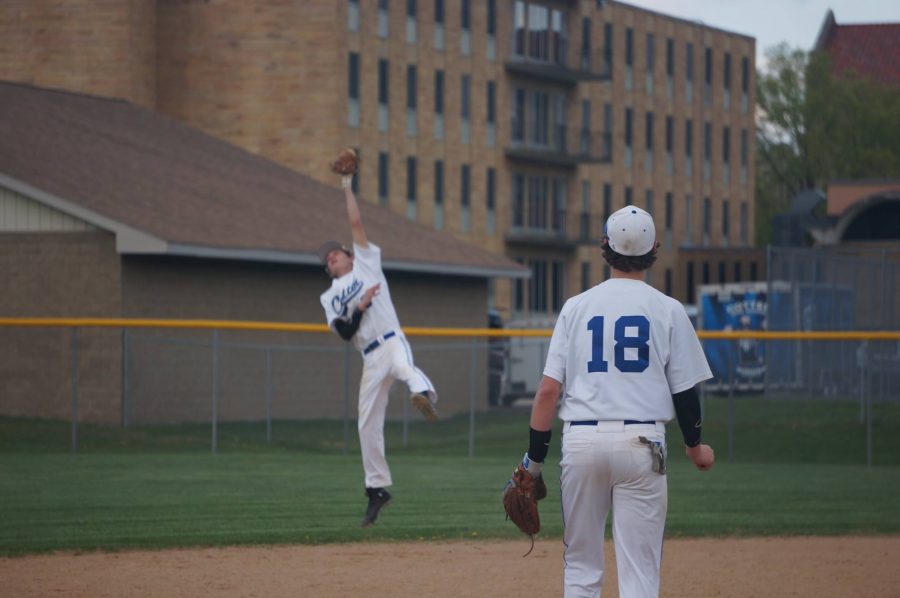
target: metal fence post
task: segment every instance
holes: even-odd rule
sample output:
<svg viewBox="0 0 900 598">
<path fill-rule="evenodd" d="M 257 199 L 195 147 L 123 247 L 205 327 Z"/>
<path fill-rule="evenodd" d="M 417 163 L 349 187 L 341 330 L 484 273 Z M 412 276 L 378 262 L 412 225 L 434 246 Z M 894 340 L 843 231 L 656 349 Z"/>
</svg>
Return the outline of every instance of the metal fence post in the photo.
<svg viewBox="0 0 900 598">
<path fill-rule="evenodd" d="M 728 359 L 729 381 L 728 407 L 727 412 L 727 439 L 727 457 L 728 463 L 733 463 L 733 455 L 734 417 L 734 398 L 735 374 L 734 370 L 735 366 L 733 355 L 734 346 L 738 341 L 732 340 L 729 344 Z"/>
<path fill-rule="evenodd" d="M 127 429 L 129 425 L 129 343 L 128 328 L 123 328 L 122 333 L 122 427 Z"/>
<path fill-rule="evenodd" d="M 218 388 L 218 370 L 219 348 L 219 333 L 218 329 L 213 329 L 212 354 L 212 410 L 211 417 L 212 421 L 211 426 L 211 450 L 213 454 L 217 454 L 217 410 Z"/>
<path fill-rule="evenodd" d="M 873 447 L 872 436 L 872 422 L 873 418 L 872 409 L 872 399 L 873 393 L 869 387 L 869 391 L 866 394 L 866 461 L 867 466 L 872 466 L 872 451 Z M 863 384 L 869 386 L 869 382 L 868 378 L 870 378 L 869 369 L 865 369 L 867 381 Z"/>
<path fill-rule="evenodd" d="M 72 372 L 71 417 L 71 451 L 72 455 L 77 454 L 77 432 L 78 410 L 78 358 L 77 327 L 71 328 L 71 362 Z"/>
<path fill-rule="evenodd" d="M 344 401 L 343 428 L 343 453 L 345 456 L 348 452 L 349 436 L 350 387 L 349 377 L 350 361 L 350 344 L 345 342 L 344 351 L 344 389 L 343 387 Z"/>
<path fill-rule="evenodd" d="M 468 455 L 470 459 L 474 457 L 475 412 L 476 398 L 475 400 L 476 387 L 477 353 L 478 341 L 477 337 L 473 337 L 470 368 L 470 402 L 469 425 L 469 440 Z"/>
<path fill-rule="evenodd" d="M 267 348 L 266 351 L 266 433 L 267 443 L 271 445 L 272 437 L 272 363 L 271 348 Z"/>
<path fill-rule="evenodd" d="M 410 400 L 404 400 L 402 410 L 402 445 L 405 449 L 408 445 L 410 410 Z"/>
</svg>

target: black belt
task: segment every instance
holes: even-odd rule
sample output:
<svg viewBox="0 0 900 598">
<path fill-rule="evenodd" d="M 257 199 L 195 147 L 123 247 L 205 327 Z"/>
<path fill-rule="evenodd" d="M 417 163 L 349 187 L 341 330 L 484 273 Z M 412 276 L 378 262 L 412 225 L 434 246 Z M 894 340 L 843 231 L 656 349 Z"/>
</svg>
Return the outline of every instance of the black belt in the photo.
<svg viewBox="0 0 900 598">
<path fill-rule="evenodd" d="M 573 421 L 569 422 L 570 426 L 580 426 L 578 425 L 594 426 L 598 425 L 599 421 L 597 420 L 581 420 L 577 421 Z M 654 420 L 641 421 L 639 420 L 624 420 L 624 425 L 636 425 L 640 424 L 649 425 L 655 425 L 657 422 Z"/>
<path fill-rule="evenodd" d="M 391 331 L 383 335 L 380 340 L 377 339 L 373 341 L 362 350 L 364 356 L 379 347 L 383 342 L 395 336 L 395 332 Z"/>
</svg>

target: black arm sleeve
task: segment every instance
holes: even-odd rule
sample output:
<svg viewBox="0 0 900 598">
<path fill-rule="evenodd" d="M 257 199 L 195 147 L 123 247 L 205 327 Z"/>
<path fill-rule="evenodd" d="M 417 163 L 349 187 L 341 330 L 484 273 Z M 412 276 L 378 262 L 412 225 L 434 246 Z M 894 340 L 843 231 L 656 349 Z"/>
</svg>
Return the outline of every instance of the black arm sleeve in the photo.
<svg viewBox="0 0 900 598">
<path fill-rule="evenodd" d="M 701 435 L 702 417 L 699 396 L 695 386 L 672 396 L 677 419 L 686 446 L 691 447 L 697 446 L 701 440 Z"/>
<path fill-rule="evenodd" d="M 540 431 L 530 428 L 530 438 L 529 447 L 527 452 L 529 459 L 539 463 L 543 463 L 547 455 L 552 434 L 552 430 Z"/>
<path fill-rule="evenodd" d="M 357 309 L 355 309 L 349 321 L 339 318 L 333 321 L 333 326 L 342 339 L 346 341 L 350 341 L 358 329 L 364 312 Z"/>
</svg>

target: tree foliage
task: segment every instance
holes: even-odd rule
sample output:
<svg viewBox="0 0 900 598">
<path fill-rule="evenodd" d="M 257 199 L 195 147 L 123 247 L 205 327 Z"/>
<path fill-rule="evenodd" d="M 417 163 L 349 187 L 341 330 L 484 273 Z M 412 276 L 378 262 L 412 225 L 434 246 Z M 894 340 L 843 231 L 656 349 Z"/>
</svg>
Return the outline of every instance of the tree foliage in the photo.
<svg viewBox="0 0 900 598">
<path fill-rule="evenodd" d="M 782 44 L 767 50 L 768 65 L 757 75 L 757 150 L 756 189 L 757 241 L 763 245 L 771 239 L 771 216 L 788 210 L 790 199 L 805 189 L 825 188 L 829 180 L 871 178 L 900 178 L 900 89 L 884 85 L 849 72 L 835 74 L 828 55 L 823 52 L 811 54 Z"/>
</svg>

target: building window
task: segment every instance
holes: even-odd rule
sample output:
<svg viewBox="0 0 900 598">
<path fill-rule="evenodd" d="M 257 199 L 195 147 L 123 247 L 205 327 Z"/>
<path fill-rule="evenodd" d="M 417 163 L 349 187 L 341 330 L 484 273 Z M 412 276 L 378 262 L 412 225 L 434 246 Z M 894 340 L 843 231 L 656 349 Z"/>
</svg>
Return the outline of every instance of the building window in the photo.
<svg viewBox="0 0 900 598">
<path fill-rule="evenodd" d="M 434 164 L 434 201 L 435 205 L 434 218 L 434 226 L 436 230 L 442 230 L 444 227 L 444 164 L 442 160 L 436 160 Z"/>
<path fill-rule="evenodd" d="M 722 146 L 723 172 L 723 179 L 726 186 L 730 184 L 730 127 L 723 127 Z"/>
<path fill-rule="evenodd" d="M 648 173 L 653 171 L 653 148 L 654 126 L 654 113 L 648 111 L 645 116 L 645 169 Z"/>
<path fill-rule="evenodd" d="M 647 94 L 653 94 L 653 79 L 655 59 L 655 41 L 654 34 L 649 31 L 646 35 L 646 63 L 645 86 Z"/>
<path fill-rule="evenodd" d="M 673 154 L 674 138 L 674 120 L 672 116 L 667 116 L 666 119 L 665 140 L 666 162 L 666 174 L 670 176 L 673 174 L 674 170 Z"/>
<path fill-rule="evenodd" d="M 740 138 L 740 181 L 742 184 L 746 184 L 748 179 L 748 134 L 746 129 L 741 129 Z"/>
<path fill-rule="evenodd" d="M 624 205 L 626 206 L 633 205 L 632 188 L 631 186 L 624 186 Z"/>
<path fill-rule="evenodd" d="M 407 94 L 407 135 L 411 136 L 415 136 L 417 132 L 417 66 L 408 64 L 406 76 Z"/>
<path fill-rule="evenodd" d="M 524 300 L 524 279 L 518 278 L 514 280 L 513 291 L 513 303 L 515 311 L 519 313 L 523 313 L 525 309 Z M 515 259 L 519 264 L 523 264 L 523 260 L 520 258 Z"/>
<path fill-rule="evenodd" d="M 723 244 L 727 244 L 730 232 L 730 218 L 729 203 L 727 199 L 722 201 L 722 228 Z"/>
<path fill-rule="evenodd" d="M 612 185 L 606 182 L 603 186 L 603 227 L 605 227 L 607 221 L 612 213 Z"/>
<path fill-rule="evenodd" d="M 665 199 L 665 231 L 671 232 L 673 228 L 673 194 L 667 191 Z"/>
<path fill-rule="evenodd" d="M 604 28 L 603 68 L 602 69 L 602 73 L 611 76 L 612 74 L 612 64 L 614 52 L 613 49 L 613 23 L 605 23 Z"/>
<path fill-rule="evenodd" d="M 559 313 L 565 301 L 565 263 L 561 261 L 552 261 L 551 294 L 552 303 L 551 307 L 553 313 Z"/>
<path fill-rule="evenodd" d="M 359 54 L 354 52 L 349 53 L 348 68 L 348 126 L 353 127 L 358 127 L 360 122 L 360 107 L 359 103 L 360 83 L 359 58 Z"/>
<path fill-rule="evenodd" d="M 733 282 L 742 282 L 742 266 L 741 262 L 734 262 L 734 278 Z"/>
<path fill-rule="evenodd" d="M 632 108 L 628 107 L 625 110 L 625 150 L 624 159 L 626 168 L 630 168 L 632 164 L 632 152 L 633 130 L 633 112 Z"/>
<path fill-rule="evenodd" d="M 439 140 L 444 139 L 444 72 L 436 69 L 434 79 L 434 139 Z"/>
<path fill-rule="evenodd" d="M 567 36 L 565 26 L 565 14 L 559 10 L 552 10 L 544 5 L 516 0 L 514 7 L 514 28 L 513 51 L 514 55 L 536 61 L 553 63 L 562 65 L 566 65 L 566 54 Z"/>
<path fill-rule="evenodd" d="M 751 262 L 750 263 L 750 281 L 757 281 L 758 279 L 757 264 L 755 261 Z"/>
<path fill-rule="evenodd" d="M 445 18 L 444 11 L 444 4 L 443 0 L 434 0 L 434 48 L 439 51 L 444 49 L 444 22 Z"/>
<path fill-rule="evenodd" d="M 688 262 L 686 269 L 687 304 L 691 304 L 695 303 L 695 291 L 694 268 L 694 262 Z"/>
<path fill-rule="evenodd" d="M 625 90 L 631 90 L 633 86 L 633 28 L 627 26 L 626 30 L 625 45 Z"/>
<path fill-rule="evenodd" d="M 470 190 L 471 178 L 469 165 L 461 165 L 460 193 L 460 199 L 461 213 L 460 230 L 463 232 L 469 232 L 471 229 L 471 203 Z"/>
<path fill-rule="evenodd" d="M 408 157 L 406 165 L 407 201 L 407 219 L 416 220 L 417 190 L 417 162 L 415 157 Z"/>
<path fill-rule="evenodd" d="M 407 0 L 406 25 L 406 42 L 410 44 L 415 44 L 417 39 L 417 22 L 416 18 L 417 14 L 417 0 Z"/>
<path fill-rule="evenodd" d="M 579 220 L 579 238 L 583 241 L 587 241 L 591 239 L 590 188 L 590 180 L 582 180 L 582 193 L 581 212 Z"/>
<path fill-rule="evenodd" d="M 531 271 L 531 277 L 529 281 L 529 308 L 532 313 L 543 313 L 547 311 L 547 262 L 542 260 L 531 260 L 529 264 Z"/>
<path fill-rule="evenodd" d="M 724 109 L 728 110 L 730 106 L 731 73 L 731 54 L 727 51 L 724 55 L 723 78 L 723 99 Z"/>
<path fill-rule="evenodd" d="M 581 287 L 582 293 L 590 288 L 591 288 L 590 261 L 582 261 L 581 264 Z"/>
<path fill-rule="evenodd" d="M 470 12 L 471 14 L 470 0 L 461 0 L 461 20 L 460 45 L 461 53 L 467 57 L 471 51 L 471 25 Z"/>
<path fill-rule="evenodd" d="M 747 201 L 742 201 L 740 205 L 740 240 L 743 245 L 747 245 L 749 241 L 749 207 Z"/>
<path fill-rule="evenodd" d="M 379 59 L 378 66 L 378 131 L 385 132 L 388 128 L 388 117 L 389 113 L 388 109 L 389 97 L 389 62 L 385 59 Z"/>
<path fill-rule="evenodd" d="M 581 69 L 589 71 L 591 59 L 591 19 L 588 17 L 582 17 L 581 40 L 581 44 L 580 61 Z"/>
<path fill-rule="evenodd" d="M 654 207 L 653 202 L 654 204 L 653 192 L 651 189 L 647 189 L 645 193 L 645 198 L 646 208 L 645 208 L 648 213 L 652 215 L 654 212 Z"/>
<path fill-rule="evenodd" d="M 496 0 L 487 0 L 487 39 L 486 52 L 488 60 L 494 60 L 496 56 Z"/>
<path fill-rule="evenodd" d="M 704 285 L 710 284 L 710 266 L 708 261 L 704 261 L 701 266 L 702 270 L 701 280 Z"/>
<path fill-rule="evenodd" d="M 378 156 L 378 191 L 379 203 L 383 206 L 387 206 L 389 203 L 389 154 L 382 152 Z"/>
<path fill-rule="evenodd" d="M 496 172 L 494 168 L 488 167 L 486 173 L 486 231 L 492 235 L 496 230 Z"/>
<path fill-rule="evenodd" d="M 685 175 L 688 179 L 692 177 L 692 163 L 693 141 L 693 124 L 691 119 L 687 119 L 685 122 Z"/>
<path fill-rule="evenodd" d="M 705 48 L 704 65 L 704 105 L 711 105 L 712 92 L 713 70 L 713 57 L 712 48 L 708 47 Z"/>
<path fill-rule="evenodd" d="M 583 99 L 581 103 L 582 111 L 581 128 L 579 138 L 580 153 L 584 154 L 588 154 L 590 151 L 591 125 L 591 108 L 589 99 Z"/>
<path fill-rule="evenodd" d="M 377 27 L 379 37 L 383 38 L 387 38 L 389 34 L 389 23 L 388 4 L 388 0 L 378 0 Z"/>
<path fill-rule="evenodd" d="M 666 268 L 665 270 L 664 287 L 664 291 L 667 296 L 672 296 L 672 268 Z"/>
<path fill-rule="evenodd" d="M 709 197 L 705 197 L 703 201 L 702 223 L 703 245 L 708 246 L 710 241 L 711 225 L 711 201 Z"/>
<path fill-rule="evenodd" d="M 718 281 L 720 284 L 725 283 L 727 278 L 726 275 L 726 263 L 721 260 L 718 264 Z"/>
<path fill-rule="evenodd" d="M 512 226 L 520 229 L 524 227 L 524 184 L 524 176 L 520 174 L 513 175 L 512 190 Z"/>
<path fill-rule="evenodd" d="M 745 56 L 741 58 L 741 112 L 746 113 L 748 109 L 748 95 L 750 71 L 749 66 L 749 58 Z"/>
<path fill-rule="evenodd" d="M 704 155 L 703 174 L 703 178 L 706 182 L 711 178 L 712 136 L 712 127 L 711 123 L 707 122 L 704 125 Z"/>
<path fill-rule="evenodd" d="M 682 244 L 689 247 L 693 244 L 693 215 L 692 196 L 689 194 L 685 194 L 685 238 Z"/>
<path fill-rule="evenodd" d="M 694 61 L 693 43 L 686 43 L 685 60 L 685 98 L 687 103 L 691 103 L 693 99 Z"/>
<path fill-rule="evenodd" d="M 487 123 L 486 132 L 487 138 L 486 142 L 488 147 L 494 147 L 496 144 L 496 83 L 488 80 L 486 88 L 487 99 L 486 97 Z"/>
<path fill-rule="evenodd" d="M 461 128 L 460 133 L 462 144 L 468 144 L 470 139 L 471 98 L 471 75 L 462 75 L 461 80 Z"/>
<path fill-rule="evenodd" d="M 674 38 L 667 38 L 666 43 L 666 92 L 667 98 L 671 99 L 673 97 L 674 89 Z"/>
<path fill-rule="evenodd" d="M 359 0 L 348 0 L 348 31 L 359 31 Z"/>
</svg>

